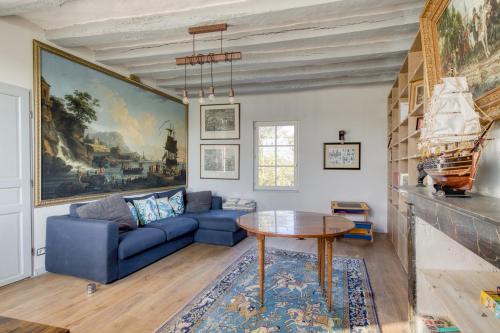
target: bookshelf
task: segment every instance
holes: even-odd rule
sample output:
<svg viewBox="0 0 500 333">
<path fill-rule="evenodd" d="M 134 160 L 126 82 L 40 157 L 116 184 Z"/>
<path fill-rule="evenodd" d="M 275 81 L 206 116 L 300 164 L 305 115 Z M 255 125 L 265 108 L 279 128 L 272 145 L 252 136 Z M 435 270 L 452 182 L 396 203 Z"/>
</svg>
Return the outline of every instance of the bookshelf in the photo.
<svg viewBox="0 0 500 333">
<path fill-rule="evenodd" d="M 418 141 L 420 137 L 420 132 L 417 128 L 417 120 L 424 114 L 425 102 L 413 108 L 409 105 L 412 95 L 411 87 L 413 82 L 424 80 L 424 64 L 420 31 L 416 37 L 402 65 L 399 73 L 389 93 L 387 106 L 388 126 L 388 168 L 388 231 L 395 250 L 406 272 L 408 270 L 407 239 L 407 227 L 406 206 L 407 193 L 402 189 L 402 185 L 417 185 L 417 165 L 420 159 L 418 148 Z M 424 100 L 428 97 L 424 91 Z"/>
</svg>

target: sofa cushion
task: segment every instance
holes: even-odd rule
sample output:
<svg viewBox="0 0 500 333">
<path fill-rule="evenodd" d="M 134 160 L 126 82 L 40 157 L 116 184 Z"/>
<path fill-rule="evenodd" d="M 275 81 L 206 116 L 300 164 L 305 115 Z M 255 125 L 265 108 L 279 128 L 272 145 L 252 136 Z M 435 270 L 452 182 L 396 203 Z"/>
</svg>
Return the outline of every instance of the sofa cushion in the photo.
<svg viewBox="0 0 500 333">
<path fill-rule="evenodd" d="M 118 257 L 122 260 L 128 258 L 153 247 L 163 243 L 166 241 L 166 235 L 160 230 L 152 228 L 138 228 L 138 229 L 120 234 L 119 238 L 118 253 Z"/>
<path fill-rule="evenodd" d="M 212 195 L 211 191 L 201 191 L 199 192 L 190 192 L 186 193 L 186 204 L 185 211 L 189 213 L 195 213 L 206 212 L 210 210 L 211 206 L 212 199 Z"/>
<path fill-rule="evenodd" d="M 176 215 L 180 215 L 184 213 L 185 208 L 184 201 L 184 196 L 183 191 L 178 191 L 178 192 L 173 195 L 174 196 L 169 197 L 169 202 L 172 208 Z"/>
<path fill-rule="evenodd" d="M 183 187 L 179 188 L 162 192 L 155 193 L 157 198 L 169 197 L 169 198 L 171 197 L 179 191 L 182 191 L 184 197 L 186 193 L 186 192 L 185 188 L 181 188 Z"/>
<path fill-rule="evenodd" d="M 113 194 L 103 199 L 86 204 L 81 206 L 76 209 L 78 216 L 85 219 L 109 220 L 119 224 L 119 228 L 123 230 L 134 229 L 138 227 L 130 210 L 122 196 L 118 194 Z"/>
<path fill-rule="evenodd" d="M 136 207 L 139 218 L 141 225 L 145 225 L 152 222 L 157 220 L 160 218 L 156 201 L 154 196 L 151 196 L 145 199 L 137 200 L 133 200 L 133 205 Z"/>
<path fill-rule="evenodd" d="M 156 198 L 156 202 L 158 207 L 159 217 L 160 219 L 172 217 L 175 217 L 176 215 L 174 211 L 170 202 L 170 199 L 167 197 L 163 197 L 161 198 Z"/>
<path fill-rule="evenodd" d="M 203 213 L 188 213 L 183 215 L 186 217 L 191 217 L 196 219 L 199 223 L 199 228 L 204 229 L 235 232 L 241 229 L 236 222 L 237 218 L 247 213 L 240 211 L 216 210 L 211 210 Z"/>
<path fill-rule="evenodd" d="M 145 228 L 146 229 L 152 228 L 162 230 L 166 236 L 167 241 L 169 241 L 189 233 L 195 231 L 198 227 L 198 223 L 195 219 L 178 216 L 178 217 L 169 218 L 161 219 L 146 225 Z"/>
</svg>

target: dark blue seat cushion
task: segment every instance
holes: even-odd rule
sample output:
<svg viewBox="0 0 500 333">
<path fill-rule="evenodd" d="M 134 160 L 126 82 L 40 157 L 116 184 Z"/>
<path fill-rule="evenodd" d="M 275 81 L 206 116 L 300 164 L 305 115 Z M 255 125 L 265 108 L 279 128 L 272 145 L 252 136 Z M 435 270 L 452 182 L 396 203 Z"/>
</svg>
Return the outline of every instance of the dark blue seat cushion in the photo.
<svg viewBox="0 0 500 333">
<path fill-rule="evenodd" d="M 163 243 L 167 240 L 166 235 L 160 230 L 154 229 L 141 228 L 120 234 L 119 239 L 118 251 L 118 255 L 119 259 L 124 259 L 128 258 L 153 247 Z"/>
<path fill-rule="evenodd" d="M 189 218 L 182 216 L 177 216 L 177 217 L 161 219 L 150 223 L 144 226 L 144 229 L 154 229 L 163 231 L 166 236 L 167 241 L 169 241 L 192 232 L 198 229 L 198 223 L 195 219 Z"/>
<path fill-rule="evenodd" d="M 211 211 L 200 213 L 187 213 L 182 216 L 195 218 L 199 223 L 199 228 L 202 229 L 235 232 L 241 229 L 236 222 L 237 218 L 247 213 L 242 211 L 220 210 L 209 210 Z"/>
</svg>

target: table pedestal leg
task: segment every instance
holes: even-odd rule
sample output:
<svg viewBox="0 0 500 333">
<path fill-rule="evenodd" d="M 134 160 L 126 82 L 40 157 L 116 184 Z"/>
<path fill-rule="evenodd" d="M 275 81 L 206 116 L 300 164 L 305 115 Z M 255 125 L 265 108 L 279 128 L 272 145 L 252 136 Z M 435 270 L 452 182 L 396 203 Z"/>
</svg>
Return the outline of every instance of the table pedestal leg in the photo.
<svg viewBox="0 0 500 333">
<path fill-rule="evenodd" d="M 332 291 L 333 293 L 332 286 L 332 266 L 333 256 L 332 251 L 333 243 L 332 245 L 333 239 L 328 237 L 327 242 L 327 264 L 328 284 L 328 290 L 327 288 L 328 296 L 328 310 L 331 311 L 332 307 Z"/>
<path fill-rule="evenodd" d="M 260 286 L 260 300 L 262 306 L 264 303 L 264 281 L 265 275 L 264 268 L 265 246 L 265 236 L 263 235 L 257 235 L 258 241 L 259 263 Z"/>
</svg>

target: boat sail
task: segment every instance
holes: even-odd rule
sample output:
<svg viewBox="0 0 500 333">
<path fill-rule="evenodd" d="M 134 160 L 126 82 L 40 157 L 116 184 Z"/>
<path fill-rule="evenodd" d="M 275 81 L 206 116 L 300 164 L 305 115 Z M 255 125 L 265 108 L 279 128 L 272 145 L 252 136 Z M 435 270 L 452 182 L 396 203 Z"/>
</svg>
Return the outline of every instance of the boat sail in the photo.
<svg viewBox="0 0 500 333">
<path fill-rule="evenodd" d="M 481 116 L 475 109 L 475 105 L 465 77 L 449 77 L 442 79 L 442 83 L 435 85 L 429 109 L 424 115 L 424 121 L 419 146 L 423 159 L 422 164 L 425 171 L 433 180 L 434 186 L 440 195 L 459 196 L 465 196 L 465 191 L 471 189 L 474 181 L 483 144 L 486 139 L 486 135 L 493 123 L 490 118 L 484 129 L 481 125 Z"/>
</svg>

